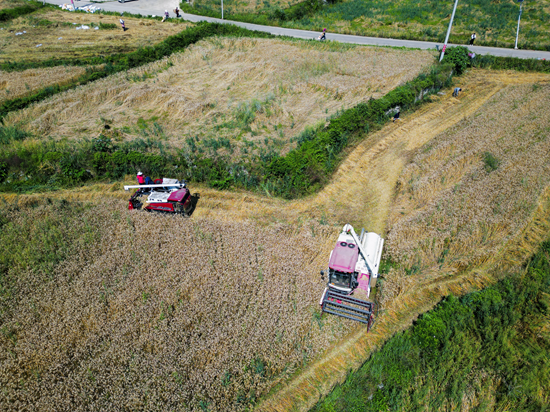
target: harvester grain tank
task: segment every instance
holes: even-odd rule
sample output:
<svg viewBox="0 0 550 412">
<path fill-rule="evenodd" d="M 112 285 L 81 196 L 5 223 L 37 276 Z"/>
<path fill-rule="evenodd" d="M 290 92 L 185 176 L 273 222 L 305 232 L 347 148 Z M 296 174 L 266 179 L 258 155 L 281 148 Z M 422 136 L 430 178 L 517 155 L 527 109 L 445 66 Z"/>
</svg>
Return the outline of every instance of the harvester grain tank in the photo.
<svg viewBox="0 0 550 412">
<path fill-rule="evenodd" d="M 327 285 L 320 301 L 322 311 L 358 321 L 366 324 L 369 330 L 374 321 L 375 304 L 359 297 L 368 299 L 377 279 L 384 241 L 378 234 L 362 230 L 358 237 L 351 225 L 346 224 L 339 236 L 336 244 L 329 257 Z M 325 270 L 320 273 L 324 276 Z"/>
<path fill-rule="evenodd" d="M 192 197 L 189 190 L 186 186 L 186 182 L 181 182 L 176 179 L 162 178 L 164 179 L 156 179 L 153 184 L 129 185 L 124 185 L 124 190 L 137 189 L 133 194 L 129 200 L 128 209 L 143 209 L 150 212 L 152 211 L 181 214 L 189 216 L 192 211 L 193 207 Z"/>
</svg>

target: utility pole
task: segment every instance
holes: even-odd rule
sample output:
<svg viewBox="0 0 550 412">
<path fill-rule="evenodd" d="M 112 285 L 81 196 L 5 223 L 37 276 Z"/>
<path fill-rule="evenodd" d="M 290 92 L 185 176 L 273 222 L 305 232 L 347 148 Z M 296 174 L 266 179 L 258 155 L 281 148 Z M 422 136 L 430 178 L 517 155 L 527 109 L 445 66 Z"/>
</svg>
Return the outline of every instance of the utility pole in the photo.
<svg viewBox="0 0 550 412">
<path fill-rule="evenodd" d="M 522 12 L 522 8 L 523 0 L 518 0 L 518 1 L 520 4 L 520 9 L 518 19 L 517 31 L 516 36 L 515 45 L 514 49 L 518 49 L 517 45 L 518 43 L 519 32 L 520 22 Z"/>
<path fill-rule="evenodd" d="M 451 30 L 458 2 L 458 0 L 456 0 L 454 6 L 452 14 L 447 32 L 444 44 L 440 58 L 439 62 L 440 61 L 441 62 L 444 56 Z"/>
<path fill-rule="evenodd" d="M 224 17 L 223 4 L 223 0 L 221 0 L 221 11 L 222 17 L 221 17 L 223 21 Z"/>
</svg>

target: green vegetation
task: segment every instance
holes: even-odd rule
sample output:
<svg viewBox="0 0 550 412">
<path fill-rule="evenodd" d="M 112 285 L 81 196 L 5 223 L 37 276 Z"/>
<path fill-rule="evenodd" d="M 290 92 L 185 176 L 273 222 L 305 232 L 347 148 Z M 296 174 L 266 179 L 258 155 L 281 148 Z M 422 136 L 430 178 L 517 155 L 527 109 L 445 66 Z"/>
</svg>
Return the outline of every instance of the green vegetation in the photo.
<svg viewBox="0 0 550 412">
<path fill-rule="evenodd" d="M 433 310 L 421 316 L 411 329 L 394 336 L 355 373 L 351 374 L 343 385 L 336 387 L 328 397 L 314 408 L 315 412 L 357 411 L 436 410 L 506 410 L 539 411 L 547 409 L 550 377 L 550 337 L 548 321 L 550 312 L 550 241 L 546 241 L 527 265 L 524 274 L 506 278 L 494 286 L 459 298 L 448 296 Z"/>
<path fill-rule="evenodd" d="M 318 31 L 325 27 L 331 32 L 351 34 L 442 42 L 446 32 L 453 6 L 453 2 L 420 2 L 412 0 L 401 0 L 389 2 L 380 0 L 351 0 L 326 3 L 314 0 L 309 0 L 292 5 L 284 9 L 277 5 L 266 3 L 252 11 L 236 0 L 225 0 L 224 5 L 224 17 L 228 19 Z M 473 0 L 469 2 L 459 2 L 450 39 L 450 43 L 467 44 L 471 32 L 477 32 L 476 44 L 500 47 L 513 47 L 515 38 L 519 7 L 518 3 L 511 2 Z M 525 0 L 523 8 L 519 45 L 520 49 L 535 49 L 550 50 L 547 34 L 550 29 L 550 16 L 548 12 L 549 0 L 537 1 Z M 182 2 L 182 10 L 192 13 L 219 17 L 220 4 L 209 0 L 196 0 L 192 6 Z"/>
<path fill-rule="evenodd" d="M 20 6 L 11 8 L 1 9 L 0 12 L 0 22 L 5 22 L 16 18 L 25 15 L 32 13 L 41 8 L 44 7 L 41 3 L 31 0 Z"/>
</svg>

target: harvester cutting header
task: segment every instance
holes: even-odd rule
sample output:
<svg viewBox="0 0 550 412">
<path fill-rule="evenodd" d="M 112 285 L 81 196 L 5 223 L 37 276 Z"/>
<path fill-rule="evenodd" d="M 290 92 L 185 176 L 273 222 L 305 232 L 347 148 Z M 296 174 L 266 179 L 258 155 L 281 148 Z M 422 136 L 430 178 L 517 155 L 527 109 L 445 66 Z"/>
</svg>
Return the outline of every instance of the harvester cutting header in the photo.
<svg viewBox="0 0 550 412">
<path fill-rule="evenodd" d="M 336 245 L 330 255 L 328 269 L 328 281 L 320 302 L 323 311 L 367 324 L 369 330 L 374 321 L 375 303 L 350 296 L 355 293 L 369 299 L 371 288 L 375 286 L 378 274 L 384 240 L 376 233 L 362 231 L 359 238 L 351 225 L 346 224 L 339 235 Z M 324 277 L 325 271 L 320 271 Z"/>
</svg>

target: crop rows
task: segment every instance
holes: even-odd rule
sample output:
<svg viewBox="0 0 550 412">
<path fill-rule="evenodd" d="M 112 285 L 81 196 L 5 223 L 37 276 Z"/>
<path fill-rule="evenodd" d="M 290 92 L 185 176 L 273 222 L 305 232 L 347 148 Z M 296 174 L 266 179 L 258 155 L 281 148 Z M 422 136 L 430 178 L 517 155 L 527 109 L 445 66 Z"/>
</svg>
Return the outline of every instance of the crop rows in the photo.
<svg viewBox="0 0 550 412">
<path fill-rule="evenodd" d="M 160 139 L 188 152 L 197 151 L 209 157 L 225 155 L 237 158 L 265 155 L 269 152 L 284 152 L 296 144 L 290 141 L 310 126 L 322 122 L 342 109 L 350 107 L 371 97 L 378 98 L 399 85 L 414 78 L 433 61 L 431 52 L 395 50 L 265 39 L 213 38 L 191 46 L 187 51 L 124 73 L 120 73 L 59 95 L 21 111 L 12 113 L 5 120 L 6 125 L 17 124 L 41 138 L 50 136 L 55 138 L 88 139 L 107 132 L 116 140 L 133 140 L 140 138 Z M 157 137 L 144 126 L 152 127 L 155 122 L 163 132 Z"/>
</svg>

